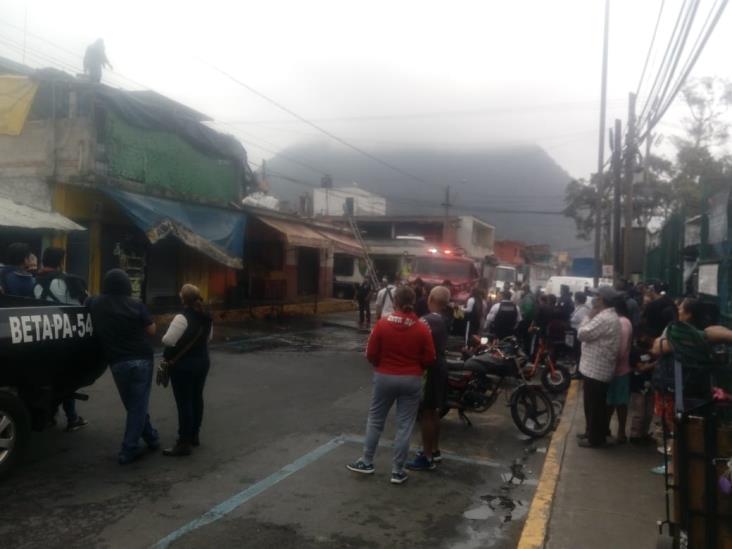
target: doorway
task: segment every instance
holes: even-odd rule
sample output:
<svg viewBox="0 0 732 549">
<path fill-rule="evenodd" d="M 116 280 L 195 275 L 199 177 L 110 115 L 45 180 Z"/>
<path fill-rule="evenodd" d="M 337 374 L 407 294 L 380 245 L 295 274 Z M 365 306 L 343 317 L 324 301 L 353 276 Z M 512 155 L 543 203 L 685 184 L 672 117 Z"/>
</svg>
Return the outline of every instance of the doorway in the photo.
<svg viewBox="0 0 732 549">
<path fill-rule="evenodd" d="M 318 286 L 320 255 L 320 250 L 316 248 L 301 248 L 298 249 L 298 265 L 297 263 L 298 275 L 297 277 L 298 283 L 297 293 L 299 296 L 318 295 Z"/>
</svg>

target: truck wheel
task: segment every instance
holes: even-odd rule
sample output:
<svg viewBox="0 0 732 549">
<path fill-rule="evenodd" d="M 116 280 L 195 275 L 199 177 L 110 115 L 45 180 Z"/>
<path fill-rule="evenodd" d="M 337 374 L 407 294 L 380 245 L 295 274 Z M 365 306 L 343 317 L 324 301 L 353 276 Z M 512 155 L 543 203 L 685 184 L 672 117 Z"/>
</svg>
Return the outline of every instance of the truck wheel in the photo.
<svg viewBox="0 0 732 549">
<path fill-rule="evenodd" d="M 6 392 L 0 392 L 0 478 L 7 474 L 18 460 L 26 447 L 30 436 L 30 417 L 24 404 L 16 395 Z"/>
</svg>

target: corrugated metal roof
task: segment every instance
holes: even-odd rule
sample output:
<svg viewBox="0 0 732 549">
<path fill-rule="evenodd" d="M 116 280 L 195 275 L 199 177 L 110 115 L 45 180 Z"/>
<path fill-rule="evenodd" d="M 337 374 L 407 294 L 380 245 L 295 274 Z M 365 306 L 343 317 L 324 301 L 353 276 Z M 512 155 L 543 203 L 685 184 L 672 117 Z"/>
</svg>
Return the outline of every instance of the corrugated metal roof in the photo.
<svg viewBox="0 0 732 549">
<path fill-rule="evenodd" d="M 0 227 L 8 227 L 28 229 L 47 229 L 63 231 L 68 231 L 85 230 L 85 228 L 69 219 L 55 212 L 48 212 L 40 210 L 27 206 L 18 204 L 8 199 L 0 197 Z"/>
</svg>

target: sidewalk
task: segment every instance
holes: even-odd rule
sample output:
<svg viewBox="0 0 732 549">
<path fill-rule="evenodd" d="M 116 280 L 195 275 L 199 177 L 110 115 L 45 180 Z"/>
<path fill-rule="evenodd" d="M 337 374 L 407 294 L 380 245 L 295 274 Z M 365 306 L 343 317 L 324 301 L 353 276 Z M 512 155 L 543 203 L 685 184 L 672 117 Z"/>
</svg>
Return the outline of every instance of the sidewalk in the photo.
<svg viewBox="0 0 732 549">
<path fill-rule="evenodd" d="M 584 431 L 584 418 L 581 385 L 574 381 L 560 424 L 554 435 L 535 499 L 519 547 L 524 548 L 570 549 L 579 548 L 606 549 L 656 547 L 658 533 L 656 521 L 665 518 L 665 502 L 662 476 L 650 474 L 650 469 L 662 463 L 662 456 L 656 452 L 656 445 L 648 446 L 620 445 L 604 449 L 589 449 L 577 447 L 576 434 Z"/>
</svg>

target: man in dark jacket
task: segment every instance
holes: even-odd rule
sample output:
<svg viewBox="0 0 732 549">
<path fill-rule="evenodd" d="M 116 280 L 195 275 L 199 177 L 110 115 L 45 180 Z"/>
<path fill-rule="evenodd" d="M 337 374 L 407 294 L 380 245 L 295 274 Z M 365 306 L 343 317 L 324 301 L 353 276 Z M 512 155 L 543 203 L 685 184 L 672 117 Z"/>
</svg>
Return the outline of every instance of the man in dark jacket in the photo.
<svg viewBox="0 0 732 549">
<path fill-rule="evenodd" d="M 433 470 L 442 459 L 439 447 L 439 413 L 447 406 L 448 373 L 445 355 L 448 337 L 446 313 L 450 298 L 450 293 L 448 289 L 442 286 L 436 286 L 430 291 L 428 299 L 429 313 L 420 319 L 429 326 L 436 354 L 435 364 L 428 368 L 419 415 L 421 430 L 423 450 L 416 455 L 415 459 L 406 464 L 407 469 L 418 471 Z"/>
<path fill-rule="evenodd" d="M 487 322 L 489 331 L 494 334 L 497 338 L 502 339 L 509 336 L 514 335 L 517 325 L 522 319 L 519 308 L 511 301 L 511 295 L 510 291 L 506 290 L 502 293 L 502 298 L 500 302 L 493 305 L 487 316 Z"/>
<path fill-rule="evenodd" d="M 119 393 L 127 412 L 125 433 L 118 460 L 121 466 L 130 463 L 144 455 L 144 449 L 139 446 L 139 438 L 143 439 L 150 450 L 159 449 L 159 436 L 151 424 L 148 411 L 153 372 L 153 349 L 147 338 L 155 334 L 156 326 L 145 306 L 131 297 L 132 289 L 128 275 L 122 269 L 112 269 L 104 277 L 101 295 L 89 298 L 86 303 L 91 313 L 95 335 L 99 338 Z"/>
<path fill-rule="evenodd" d="M 649 301 L 645 306 L 641 319 L 642 324 L 646 332 L 654 339 L 660 337 L 666 327 L 676 319 L 677 309 L 672 299 L 666 295 L 667 288 L 665 284 L 656 282 L 648 286 L 646 296 Z"/>
<path fill-rule="evenodd" d="M 26 266 L 26 261 L 31 254 L 30 249 L 27 244 L 21 243 L 14 243 L 9 245 L 6 254 L 7 265 L 0 270 L 0 287 L 5 295 L 33 298 L 33 289 L 35 284 L 35 280 L 32 274 L 27 271 Z"/>
</svg>

